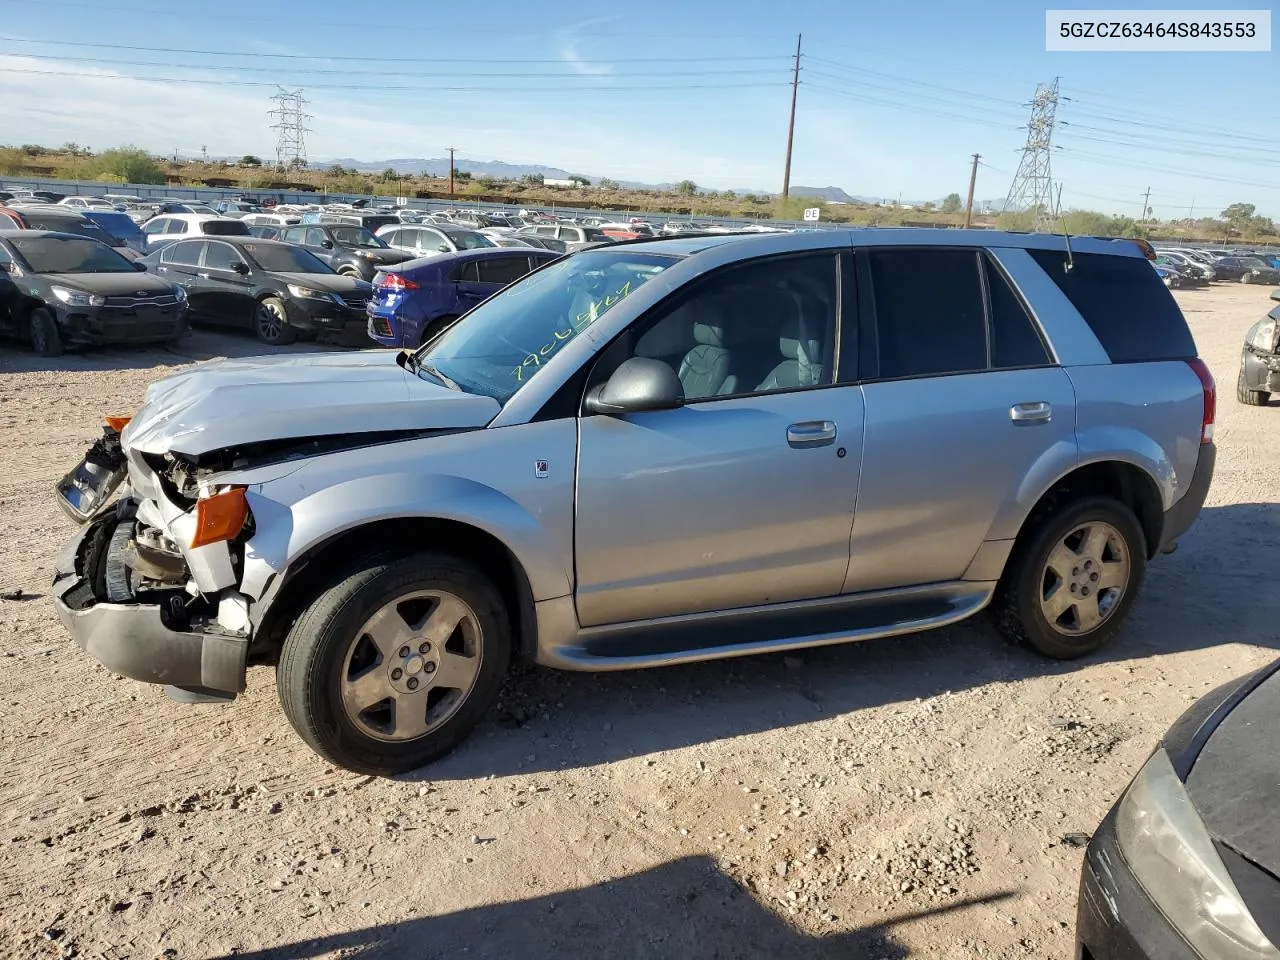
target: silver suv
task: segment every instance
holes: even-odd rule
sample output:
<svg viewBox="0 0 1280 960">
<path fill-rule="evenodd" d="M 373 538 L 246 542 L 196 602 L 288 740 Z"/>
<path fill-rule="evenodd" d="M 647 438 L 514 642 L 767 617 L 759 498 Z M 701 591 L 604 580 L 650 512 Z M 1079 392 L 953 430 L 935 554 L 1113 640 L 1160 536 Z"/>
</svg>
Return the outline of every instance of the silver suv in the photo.
<svg viewBox="0 0 1280 960">
<path fill-rule="evenodd" d="M 113 419 L 84 461 L 58 486 L 61 504 L 86 525 L 59 558 L 54 588 L 59 615 L 80 646 L 113 670 L 189 700 L 230 699 L 244 689 L 246 664 L 275 664 L 279 698 L 298 733 L 323 757 L 358 772 L 387 773 L 420 766 L 456 746 L 491 706 L 513 657 L 571 670 L 610 670 L 703 660 L 901 634 L 952 623 L 990 607 L 1003 633 L 1050 658 L 1079 658 L 1111 641 L 1136 598 L 1148 559 L 1170 550 L 1201 509 L 1213 472 L 1214 385 L 1176 304 L 1133 242 L 965 231 L 868 230 L 694 237 L 603 246 L 554 261 L 485 302 L 416 352 L 371 351 L 275 357 L 207 364 L 153 384 L 136 416 Z"/>
</svg>

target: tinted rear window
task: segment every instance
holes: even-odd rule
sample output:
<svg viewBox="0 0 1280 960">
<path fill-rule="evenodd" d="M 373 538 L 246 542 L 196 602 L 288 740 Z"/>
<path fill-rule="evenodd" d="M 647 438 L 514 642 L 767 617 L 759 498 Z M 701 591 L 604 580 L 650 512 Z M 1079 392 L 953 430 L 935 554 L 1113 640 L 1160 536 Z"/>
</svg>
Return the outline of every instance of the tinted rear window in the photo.
<svg viewBox="0 0 1280 960">
<path fill-rule="evenodd" d="M 1102 254 L 1074 254 L 1074 267 L 1067 273 L 1065 252 L 1032 249 L 1027 251 L 1055 282 L 1087 322 L 1113 362 L 1120 363 L 1185 359 L 1197 356 L 1195 343 L 1178 305 L 1146 259 Z"/>
<path fill-rule="evenodd" d="M 212 220 L 201 223 L 201 232 L 206 235 L 217 236 L 249 236 L 248 225 L 239 220 Z"/>
</svg>

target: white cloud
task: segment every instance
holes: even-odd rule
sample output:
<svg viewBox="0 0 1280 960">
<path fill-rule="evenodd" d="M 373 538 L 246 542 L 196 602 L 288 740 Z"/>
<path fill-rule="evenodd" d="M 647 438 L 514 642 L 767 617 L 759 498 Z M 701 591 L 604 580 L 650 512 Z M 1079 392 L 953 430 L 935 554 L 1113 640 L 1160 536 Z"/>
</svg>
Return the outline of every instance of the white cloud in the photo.
<svg viewBox="0 0 1280 960">
<path fill-rule="evenodd" d="M 603 17 L 583 21 L 555 31 L 555 37 L 558 44 L 561 59 L 576 72 L 584 76 L 604 77 L 613 74 L 613 67 L 607 63 L 588 61 L 579 54 L 577 34 L 586 27 L 611 22 L 621 18 L 615 17 Z"/>
</svg>

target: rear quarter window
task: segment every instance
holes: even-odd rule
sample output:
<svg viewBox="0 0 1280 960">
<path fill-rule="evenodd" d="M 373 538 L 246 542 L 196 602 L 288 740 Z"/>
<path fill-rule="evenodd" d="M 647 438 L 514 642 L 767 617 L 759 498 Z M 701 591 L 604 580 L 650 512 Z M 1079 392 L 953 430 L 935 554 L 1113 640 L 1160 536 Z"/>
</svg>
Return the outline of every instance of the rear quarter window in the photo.
<svg viewBox="0 0 1280 960">
<path fill-rule="evenodd" d="M 1065 252 L 1032 249 L 1027 252 L 1053 280 L 1085 320 L 1114 363 L 1144 362 L 1187 359 L 1197 356 L 1196 345 L 1178 305 L 1147 259 L 1103 254 L 1073 254 L 1073 269 L 1066 271 L 1067 257 Z"/>
</svg>

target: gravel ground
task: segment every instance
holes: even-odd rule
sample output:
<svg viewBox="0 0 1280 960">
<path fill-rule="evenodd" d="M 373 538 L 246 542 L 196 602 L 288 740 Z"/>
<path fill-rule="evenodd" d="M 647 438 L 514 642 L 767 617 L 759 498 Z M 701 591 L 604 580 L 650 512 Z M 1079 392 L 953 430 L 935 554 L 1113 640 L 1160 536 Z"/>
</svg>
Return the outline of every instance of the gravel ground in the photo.
<svg viewBox="0 0 1280 960">
<path fill-rule="evenodd" d="M 46 595 L 55 552 L 73 530 L 54 505 L 50 488 L 96 435 L 101 414 L 133 411 L 147 383 L 195 359 L 257 352 L 251 340 L 200 332 L 178 353 L 103 351 L 45 361 L 6 346 L 0 354 L 0 534 L 0 587 L 28 595 L 0 603 L 0 955 L 18 957 L 525 957 L 1009 958 L 1071 957 L 1081 834 L 1088 835 L 1171 721 L 1208 688 L 1266 662 L 1280 645 L 1280 593 L 1271 587 L 1277 538 L 1280 410 L 1237 405 L 1234 389 L 1242 333 L 1266 309 L 1268 289 L 1228 285 L 1177 295 L 1220 386 L 1217 476 L 1205 511 L 1176 554 L 1155 562 L 1127 629 L 1113 649 L 1075 665 L 1046 662 L 1008 647 L 984 624 L 810 652 L 628 674 L 572 675 L 531 668 L 513 677 L 495 714 L 457 754 L 419 774 L 385 781 L 329 769 L 296 739 L 277 706 L 270 671 L 252 670 L 246 696 L 229 706 L 185 707 L 168 701 L 158 688 L 114 678 L 77 651 L 62 632 Z"/>
</svg>

